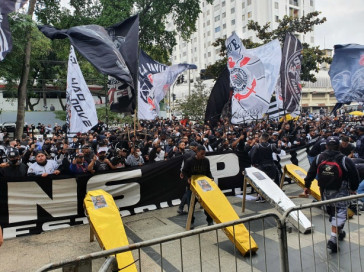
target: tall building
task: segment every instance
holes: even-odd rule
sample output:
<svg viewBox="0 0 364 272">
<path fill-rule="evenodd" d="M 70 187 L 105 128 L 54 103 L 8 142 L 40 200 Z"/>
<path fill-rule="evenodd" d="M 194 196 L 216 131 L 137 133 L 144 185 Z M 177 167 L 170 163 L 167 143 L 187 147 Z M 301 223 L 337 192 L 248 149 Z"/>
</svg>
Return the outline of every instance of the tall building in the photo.
<svg viewBox="0 0 364 272">
<path fill-rule="evenodd" d="M 219 55 L 219 49 L 211 45 L 219 38 L 226 38 L 234 31 L 243 39 L 250 39 L 254 42 L 260 42 L 253 31 L 247 29 L 248 20 L 252 20 L 262 25 L 269 22 L 273 30 L 278 26 L 278 20 L 283 18 L 286 15 L 300 17 L 315 10 L 315 0 L 215 0 L 213 4 L 209 4 L 204 0 L 200 3 L 202 12 L 199 17 L 196 23 L 197 31 L 193 34 L 188 42 L 184 41 L 181 37 L 177 37 L 177 45 L 174 49 L 171 60 L 173 64 L 180 63 L 192 63 L 197 65 L 198 70 L 190 73 L 190 78 L 192 82 L 199 77 L 199 71 L 214 63 L 221 58 Z M 314 33 L 310 32 L 305 35 L 299 35 L 298 38 L 302 41 L 314 46 Z M 184 78 L 188 80 L 189 75 L 187 71 Z"/>
</svg>

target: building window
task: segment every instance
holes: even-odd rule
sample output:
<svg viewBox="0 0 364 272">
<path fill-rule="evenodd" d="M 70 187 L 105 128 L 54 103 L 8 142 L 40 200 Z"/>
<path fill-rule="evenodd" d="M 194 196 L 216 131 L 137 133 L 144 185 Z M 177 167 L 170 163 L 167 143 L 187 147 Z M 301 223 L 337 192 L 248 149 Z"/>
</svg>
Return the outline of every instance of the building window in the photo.
<svg viewBox="0 0 364 272">
<path fill-rule="evenodd" d="M 313 1 L 314 2 L 315 1 L 311 0 L 310 1 L 310 6 L 313 7 L 314 5 Z"/>
<path fill-rule="evenodd" d="M 215 33 L 220 32 L 221 29 L 220 26 L 215 28 Z"/>
<path fill-rule="evenodd" d="M 279 20 L 279 16 L 275 16 L 275 22 L 277 22 L 278 24 Z"/>
<path fill-rule="evenodd" d="M 220 52 L 220 49 L 216 49 L 215 52 L 217 54 L 221 53 Z"/>
<path fill-rule="evenodd" d="M 211 57 L 211 52 L 208 52 L 208 57 Z"/>
<path fill-rule="evenodd" d="M 245 1 L 243 1 L 242 4 L 242 9 L 246 8 L 245 7 Z"/>
<path fill-rule="evenodd" d="M 246 31 L 246 26 L 244 26 L 243 29 L 243 33 L 247 32 Z"/>
<path fill-rule="evenodd" d="M 235 13 L 235 8 L 231 8 L 231 14 Z"/>
<path fill-rule="evenodd" d="M 231 25 L 235 25 L 235 19 L 234 19 L 232 20 L 231 21 Z"/>
<path fill-rule="evenodd" d="M 226 28 L 226 24 L 224 22 L 223 27 L 224 30 Z"/>
<path fill-rule="evenodd" d="M 207 36 L 210 36 L 210 31 L 208 31 L 207 34 Z"/>
<path fill-rule="evenodd" d="M 209 15 L 210 14 L 210 10 L 207 10 L 207 13 L 205 14 Z"/>
<path fill-rule="evenodd" d="M 251 18 L 252 16 L 252 12 L 248 12 L 248 18 Z"/>
<path fill-rule="evenodd" d="M 279 9 L 279 4 L 280 3 L 276 2 L 274 4 L 275 9 Z"/>
<path fill-rule="evenodd" d="M 310 38 L 312 44 L 313 42 L 314 44 L 314 37 L 313 36 Z"/>
<path fill-rule="evenodd" d="M 216 22 L 220 20 L 220 15 L 219 15 L 215 17 L 215 22 Z"/>
<path fill-rule="evenodd" d="M 242 20 L 245 21 L 245 14 L 242 15 Z"/>
<path fill-rule="evenodd" d="M 187 54 L 187 52 L 183 52 L 183 56 L 184 58 Z"/>
<path fill-rule="evenodd" d="M 210 24 L 210 20 L 207 21 L 207 26 L 211 25 Z"/>
<path fill-rule="evenodd" d="M 226 12 L 223 12 L 222 14 L 222 18 L 225 18 L 226 16 Z"/>
<path fill-rule="evenodd" d="M 247 0 L 247 4 L 248 6 L 251 5 L 252 0 L 251 2 L 251 0 Z"/>
<path fill-rule="evenodd" d="M 214 11 L 218 11 L 220 9 L 220 5 L 219 4 L 214 7 Z"/>
<path fill-rule="evenodd" d="M 226 6 L 225 5 L 225 1 L 224 1 L 221 3 L 222 7 Z"/>
</svg>

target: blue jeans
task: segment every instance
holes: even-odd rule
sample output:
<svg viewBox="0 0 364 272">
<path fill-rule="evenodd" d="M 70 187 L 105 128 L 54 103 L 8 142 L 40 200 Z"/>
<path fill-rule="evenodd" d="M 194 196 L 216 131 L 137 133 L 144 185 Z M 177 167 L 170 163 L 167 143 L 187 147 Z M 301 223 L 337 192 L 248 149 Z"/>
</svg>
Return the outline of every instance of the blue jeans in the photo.
<svg viewBox="0 0 364 272">
<path fill-rule="evenodd" d="M 357 194 L 363 194 L 364 192 L 364 179 L 359 185 L 358 189 L 357 190 Z M 359 199 L 363 202 L 364 202 L 364 198 Z"/>
</svg>

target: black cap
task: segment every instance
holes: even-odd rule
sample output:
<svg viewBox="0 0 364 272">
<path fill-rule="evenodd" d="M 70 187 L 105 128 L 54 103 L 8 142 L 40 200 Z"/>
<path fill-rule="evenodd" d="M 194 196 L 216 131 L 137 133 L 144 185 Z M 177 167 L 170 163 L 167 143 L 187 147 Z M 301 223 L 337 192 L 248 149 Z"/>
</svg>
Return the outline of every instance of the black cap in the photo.
<svg viewBox="0 0 364 272">
<path fill-rule="evenodd" d="M 364 132 L 364 126 L 360 126 L 357 128 L 360 132 Z"/>
<path fill-rule="evenodd" d="M 194 141 L 189 144 L 191 146 L 197 147 L 199 144 L 196 142 Z"/>
<path fill-rule="evenodd" d="M 327 145 L 336 146 L 338 146 L 340 143 L 339 137 L 333 136 L 331 136 L 327 138 Z"/>
<path fill-rule="evenodd" d="M 9 151 L 8 156 L 8 158 L 14 158 L 20 155 L 19 154 L 19 153 L 17 149 L 13 148 Z"/>
</svg>

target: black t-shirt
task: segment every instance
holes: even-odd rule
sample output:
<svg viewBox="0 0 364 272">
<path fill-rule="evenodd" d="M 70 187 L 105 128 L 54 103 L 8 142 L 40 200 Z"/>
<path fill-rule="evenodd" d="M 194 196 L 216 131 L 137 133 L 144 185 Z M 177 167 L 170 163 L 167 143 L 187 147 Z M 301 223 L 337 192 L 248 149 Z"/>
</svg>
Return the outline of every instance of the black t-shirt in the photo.
<svg viewBox="0 0 364 272">
<path fill-rule="evenodd" d="M 353 145 L 349 143 L 347 147 L 345 148 L 344 148 L 341 146 L 340 145 L 339 151 L 345 155 L 346 156 L 350 155 L 355 149 L 354 145 Z"/>
<path fill-rule="evenodd" d="M 106 171 L 111 169 L 109 165 L 106 162 L 97 160 L 94 165 L 94 170 L 97 172 L 102 171 Z"/>
<path fill-rule="evenodd" d="M 23 177 L 27 176 L 27 167 L 24 163 L 20 163 L 19 165 L 4 167 L 5 168 L 0 168 L 0 176 L 3 177 Z"/>
</svg>

